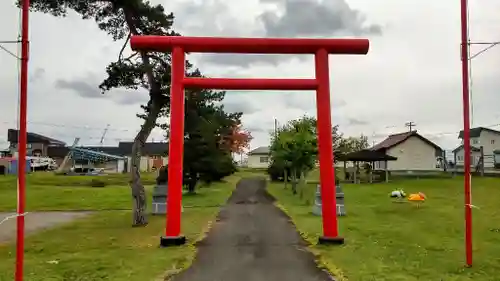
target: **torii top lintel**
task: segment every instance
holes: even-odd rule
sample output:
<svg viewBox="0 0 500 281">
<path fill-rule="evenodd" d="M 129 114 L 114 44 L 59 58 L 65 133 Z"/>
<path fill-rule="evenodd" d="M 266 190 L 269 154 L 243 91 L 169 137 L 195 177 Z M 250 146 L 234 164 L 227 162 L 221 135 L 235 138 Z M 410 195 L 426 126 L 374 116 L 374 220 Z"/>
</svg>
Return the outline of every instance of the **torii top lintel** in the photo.
<svg viewBox="0 0 500 281">
<path fill-rule="evenodd" d="M 157 36 L 145 35 L 143 36 L 132 36 L 130 42 L 132 50 L 142 50 L 164 52 L 170 52 L 175 47 L 179 47 L 185 52 L 208 53 L 238 53 L 261 54 L 313 54 L 322 49 L 326 50 L 329 54 L 355 54 L 364 55 L 368 53 L 369 47 L 369 39 L 329 39 L 297 38 L 236 38 L 214 37 L 196 37 L 174 36 Z"/>
</svg>

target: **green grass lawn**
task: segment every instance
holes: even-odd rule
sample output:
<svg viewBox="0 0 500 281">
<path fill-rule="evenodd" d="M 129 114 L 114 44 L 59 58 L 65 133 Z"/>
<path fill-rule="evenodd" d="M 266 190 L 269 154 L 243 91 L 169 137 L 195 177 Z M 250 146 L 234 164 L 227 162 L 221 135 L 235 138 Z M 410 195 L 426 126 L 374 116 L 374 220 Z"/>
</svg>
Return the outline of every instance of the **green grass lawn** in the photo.
<svg viewBox="0 0 500 281">
<path fill-rule="evenodd" d="M 215 183 L 208 187 L 200 188 L 196 195 L 188 195 L 183 198 L 184 211 L 183 216 L 183 232 L 187 237 L 190 244 L 185 246 L 162 249 L 158 248 L 159 238 L 163 233 L 165 225 L 165 216 L 150 217 L 150 224 L 143 228 L 131 228 L 131 211 L 100 211 L 86 218 L 62 226 L 36 233 L 26 238 L 25 271 L 25 281 L 96 281 L 100 280 L 113 281 L 135 281 L 162 280 L 165 275 L 186 267 L 195 255 L 195 250 L 192 242 L 201 237 L 219 210 L 216 206 L 224 203 L 232 192 L 240 175 L 227 177 L 225 182 Z M 101 188 L 86 187 L 82 184 L 65 185 L 59 181 L 62 176 L 36 175 L 28 180 L 28 211 L 63 209 L 90 209 L 95 210 L 121 208 L 131 208 L 130 190 L 125 177 L 111 176 L 106 180 L 124 183 Z M 15 256 L 15 243 L 0 245 L 0 281 L 13 280 Z M 15 207 L 16 197 L 15 185 L 7 178 L 0 182 L 0 210 L 9 210 Z M 148 191 L 148 204 L 152 201 Z"/>
<path fill-rule="evenodd" d="M 98 179 L 103 181 L 108 185 L 128 185 L 129 175 L 120 173 L 109 174 L 94 176 L 84 176 L 76 175 L 74 176 L 56 175 L 52 172 L 37 172 L 33 173 L 26 174 L 27 184 L 30 185 L 64 186 L 90 186 L 90 182 L 94 179 Z M 11 186 L 15 187 L 17 183 L 17 177 L 14 175 L 7 175 L 0 177 L 0 186 Z M 155 183 L 156 173 L 141 173 L 141 178 L 144 184 L 150 185 Z"/>
<path fill-rule="evenodd" d="M 98 176 L 57 176 L 52 173 L 39 172 L 27 175 L 27 188 L 26 193 L 27 211 L 56 210 L 109 210 L 130 209 L 131 205 L 130 189 L 128 183 L 128 174 L 114 174 Z M 16 176 L 10 176 L 0 177 L 0 211 L 15 211 L 17 202 L 17 187 Z M 149 196 L 154 183 L 155 173 L 144 173 L 142 177 Z M 108 185 L 102 188 L 95 187 L 91 187 L 91 180 L 98 179 Z"/>
<path fill-rule="evenodd" d="M 474 267 L 464 269 L 464 230 L 463 178 L 458 177 L 453 179 L 430 179 L 397 181 L 386 184 L 343 185 L 348 216 L 339 218 L 340 234 L 346 238 L 345 246 L 311 246 L 311 250 L 319 255 L 321 260 L 340 280 L 359 281 L 371 280 L 410 281 L 416 280 L 445 281 L 499 280 L 500 270 L 500 210 L 498 201 L 500 197 L 500 179 L 490 178 L 473 178 L 473 204 L 480 208 L 473 211 L 474 231 Z M 284 191 L 282 183 L 276 184 L 269 184 L 269 191 L 278 199 L 279 203 L 291 217 L 299 230 L 310 242 L 315 243 L 321 232 L 321 219 L 311 214 L 315 189 L 315 185 L 311 184 L 305 187 L 303 200 L 291 193 L 290 188 Z M 428 200 L 420 209 L 408 203 L 393 203 L 387 194 L 397 188 L 403 188 L 408 193 L 423 191 L 428 196 Z"/>
</svg>

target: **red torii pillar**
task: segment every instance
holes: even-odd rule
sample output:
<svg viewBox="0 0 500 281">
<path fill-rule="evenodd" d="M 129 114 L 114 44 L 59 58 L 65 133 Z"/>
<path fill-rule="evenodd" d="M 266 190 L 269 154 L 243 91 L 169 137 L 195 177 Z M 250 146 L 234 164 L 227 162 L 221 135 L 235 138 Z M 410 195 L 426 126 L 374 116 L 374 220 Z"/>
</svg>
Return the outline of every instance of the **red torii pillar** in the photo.
<svg viewBox="0 0 500 281">
<path fill-rule="evenodd" d="M 338 235 L 338 225 L 336 213 L 336 199 L 334 161 L 333 155 L 328 54 L 367 54 L 370 42 L 366 39 L 295 39 L 273 38 L 226 38 L 204 37 L 160 36 L 131 36 L 131 48 L 135 50 L 165 52 L 172 52 L 171 107 L 169 152 L 167 208 L 165 237 L 161 237 L 160 246 L 180 245 L 185 243 L 186 239 L 181 233 L 181 209 L 183 176 L 184 120 L 184 88 L 197 88 L 227 90 L 316 90 L 317 122 L 322 202 L 323 236 L 319 238 L 319 243 L 329 243 L 340 244 L 344 243 L 344 239 Z M 185 52 L 192 53 L 228 53 L 251 54 L 315 54 L 316 79 L 245 79 L 223 78 L 189 78 L 185 76 Z"/>
</svg>

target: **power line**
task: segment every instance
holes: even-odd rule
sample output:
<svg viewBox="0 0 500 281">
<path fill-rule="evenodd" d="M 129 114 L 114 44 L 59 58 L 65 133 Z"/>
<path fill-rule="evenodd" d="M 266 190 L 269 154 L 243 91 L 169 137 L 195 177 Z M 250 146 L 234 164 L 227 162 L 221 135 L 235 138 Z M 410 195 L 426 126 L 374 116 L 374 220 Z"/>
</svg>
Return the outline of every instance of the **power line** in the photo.
<svg viewBox="0 0 500 281">
<path fill-rule="evenodd" d="M 85 126 L 77 125 L 59 124 L 55 123 L 39 122 L 28 121 L 27 123 L 32 125 L 36 125 L 52 127 L 66 128 L 70 128 L 88 130 L 97 130 L 101 131 L 107 128 L 106 127 L 106 126 L 101 127 L 93 126 L 89 126 L 83 125 Z M 123 128 L 119 129 L 108 128 L 108 131 L 123 132 L 137 132 L 138 130 L 127 129 Z M 2 121 L 4 122 L 0 122 L 0 124 L 15 124 L 18 122 L 12 121 Z"/>
<path fill-rule="evenodd" d="M 87 131 L 93 131 L 93 130 L 101 132 L 94 135 L 80 137 L 84 140 L 95 140 L 100 141 L 103 135 L 103 130 L 106 130 L 106 126 L 82 126 L 63 124 L 40 122 L 29 122 L 27 124 L 45 126 L 55 128 L 62 128 L 66 129 L 69 128 Z M 110 128 L 111 126 L 107 128 L 107 132 L 103 140 L 114 140 L 116 141 L 133 140 L 134 136 L 137 132 L 137 130 L 127 129 Z M 393 134 L 386 131 L 388 129 L 401 127 L 397 125 L 390 125 L 378 129 L 372 130 L 371 138 L 382 138 L 383 136 L 376 136 L 379 135 L 388 135 Z M 443 136 L 457 134 L 462 130 L 443 131 L 432 133 L 422 133 L 422 135 L 432 137 Z M 80 133 L 69 133 L 51 132 L 46 134 L 58 137 L 73 138 Z M 108 136 L 110 132 L 129 133 L 134 135 L 120 136 Z M 500 123 L 498 123 L 480 127 L 491 128 L 499 127 Z M 411 130 L 417 125 L 413 122 L 407 122 L 405 126 L 409 127 L 407 123 L 411 123 Z M 0 124 L 17 124 L 13 121 L 9 122 L 0 122 Z"/>
</svg>

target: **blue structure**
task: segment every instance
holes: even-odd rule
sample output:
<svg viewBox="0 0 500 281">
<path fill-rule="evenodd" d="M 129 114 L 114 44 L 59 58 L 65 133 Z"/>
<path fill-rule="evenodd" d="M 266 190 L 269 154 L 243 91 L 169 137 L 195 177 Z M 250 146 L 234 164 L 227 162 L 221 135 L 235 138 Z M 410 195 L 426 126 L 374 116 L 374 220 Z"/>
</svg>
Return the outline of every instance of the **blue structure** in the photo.
<svg viewBox="0 0 500 281">
<path fill-rule="evenodd" d="M 74 148 L 70 148 L 71 158 L 75 160 L 85 160 L 93 162 L 103 162 L 121 160 L 126 159 L 126 157 L 121 156 L 113 155 L 106 153 L 89 149 L 80 148 L 76 147 L 72 147 Z"/>
<path fill-rule="evenodd" d="M 18 160 L 16 159 L 10 159 L 9 162 L 9 164 L 7 168 L 7 174 L 17 174 L 18 170 Z M 31 162 L 30 160 L 26 160 L 26 173 L 29 173 L 31 170 Z"/>
</svg>

